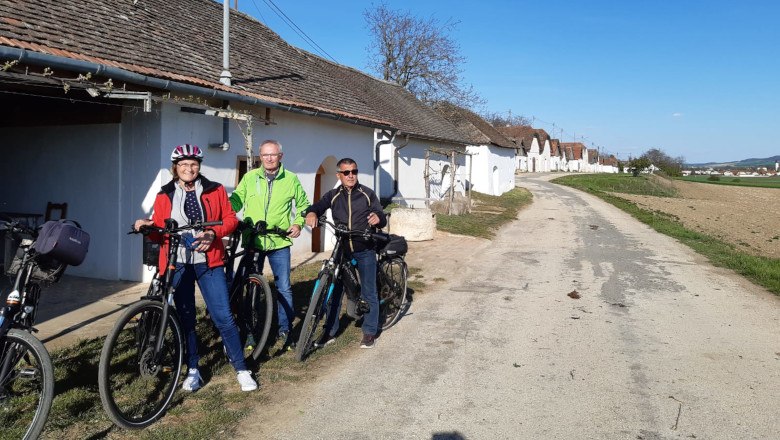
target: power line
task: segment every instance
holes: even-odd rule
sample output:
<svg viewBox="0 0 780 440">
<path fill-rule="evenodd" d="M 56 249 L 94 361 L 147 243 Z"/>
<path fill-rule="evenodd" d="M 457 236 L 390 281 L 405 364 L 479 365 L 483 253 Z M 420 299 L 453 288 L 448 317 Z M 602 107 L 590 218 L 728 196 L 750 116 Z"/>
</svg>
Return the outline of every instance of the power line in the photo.
<svg viewBox="0 0 780 440">
<path fill-rule="evenodd" d="M 314 51 L 318 53 L 324 58 L 328 58 L 337 64 L 337 60 L 320 46 L 310 37 L 290 18 L 271 0 L 263 0 L 264 3 L 286 24 L 300 37 L 308 44 L 312 47 Z M 260 13 L 260 9 L 254 0 L 252 0 L 253 3 L 259 14 Z"/>
</svg>

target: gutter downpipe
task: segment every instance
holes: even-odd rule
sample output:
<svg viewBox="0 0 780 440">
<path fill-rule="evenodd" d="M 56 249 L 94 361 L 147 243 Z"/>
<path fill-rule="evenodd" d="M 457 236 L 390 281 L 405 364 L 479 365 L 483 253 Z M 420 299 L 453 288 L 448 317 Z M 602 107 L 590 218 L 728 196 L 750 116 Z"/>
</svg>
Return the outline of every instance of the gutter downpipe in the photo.
<svg viewBox="0 0 780 440">
<path fill-rule="evenodd" d="M 223 7 L 223 70 L 220 76 L 220 82 L 227 86 L 232 86 L 232 76 L 229 69 L 229 23 L 230 11 L 229 0 L 224 0 Z M 229 149 L 229 118 L 223 118 L 223 138 L 222 149 L 226 151 Z M 247 171 L 250 171 L 252 167 L 252 160 L 247 160 Z M 226 110 L 229 109 L 229 101 L 225 100 L 223 102 L 223 106 Z M 249 156 L 251 159 L 251 154 Z"/>
<path fill-rule="evenodd" d="M 399 186 L 399 158 L 400 156 L 399 151 L 408 145 L 410 141 L 410 135 L 406 133 L 404 143 L 395 148 L 394 153 L 393 176 L 393 192 L 390 197 L 391 199 L 398 194 Z"/>
<path fill-rule="evenodd" d="M 380 162 L 379 158 L 380 152 L 380 148 L 382 145 L 391 144 L 395 138 L 396 132 L 395 130 L 381 130 L 379 133 L 379 141 L 375 144 L 374 151 L 373 173 L 374 175 L 374 191 L 381 200 L 380 183 L 380 172 L 379 174 Z"/>
<path fill-rule="evenodd" d="M 235 93 L 229 92 L 152 77 L 132 72 L 122 69 L 91 62 L 61 57 L 0 45 L 0 59 L 7 60 L 17 60 L 21 63 L 77 71 L 88 72 L 98 76 L 103 76 L 141 86 L 186 94 L 191 94 L 208 98 L 239 102 L 250 105 L 266 107 L 303 115 L 325 117 L 329 119 L 351 123 L 356 125 L 378 129 L 394 130 L 391 126 L 374 123 L 327 112 L 307 110 L 295 107 L 290 104 L 281 104 Z"/>
</svg>

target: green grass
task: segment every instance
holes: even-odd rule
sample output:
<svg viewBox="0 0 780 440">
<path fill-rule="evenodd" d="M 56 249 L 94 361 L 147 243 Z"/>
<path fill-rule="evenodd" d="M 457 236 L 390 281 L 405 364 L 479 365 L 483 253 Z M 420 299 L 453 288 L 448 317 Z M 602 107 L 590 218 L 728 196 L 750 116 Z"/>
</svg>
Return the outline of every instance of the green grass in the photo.
<svg viewBox="0 0 780 440">
<path fill-rule="evenodd" d="M 520 209 L 532 202 L 532 197 L 530 192 L 523 188 L 516 188 L 500 196 L 491 196 L 475 192 L 472 193 L 473 202 L 473 208 L 471 213 L 456 215 L 436 214 L 437 229 L 457 234 L 491 239 L 495 236 L 495 232 L 503 225 L 515 219 Z"/>
<path fill-rule="evenodd" d="M 707 183 L 711 184 L 724 185 L 755 187 L 776 188 L 780 188 L 780 177 L 768 177 L 720 176 L 720 180 L 708 180 L 710 176 L 694 175 L 678 178 L 681 180 L 692 182 Z"/>
<path fill-rule="evenodd" d="M 150 427 L 140 431 L 125 431 L 114 426 L 103 411 L 97 386 L 98 364 L 104 337 L 85 340 L 66 348 L 54 351 L 51 355 L 55 370 L 55 397 L 43 436 L 47 438 L 178 439 L 182 438 L 211 440 L 233 438 L 236 427 L 256 407 L 268 404 L 270 396 L 284 387 L 316 378 L 322 367 L 343 358 L 345 351 L 357 345 L 363 333 L 352 320 L 342 316 L 336 342 L 311 354 L 304 363 L 297 362 L 292 351 L 280 352 L 278 344 L 270 348 L 266 356 L 260 359 L 260 368 L 256 371 L 261 384 L 259 392 L 242 393 L 235 380 L 235 375 L 223 352 L 218 334 L 200 309 L 197 330 L 200 341 L 201 373 L 208 382 L 204 388 L 195 393 L 177 392 L 167 413 Z M 316 262 L 294 268 L 291 277 L 295 309 L 299 311 L 296 327 L 300 325 L 303 310 L 307 307 L 315 279 L 322 263 Z M 414 278 L 422 272 L 417 268 L 410 268 L 409 295 L 422 291 L 426 284 Z M 9 436 L 9 430 L 0 430 L 0 440 Z"/>
<path fill-rule="evenodd" d="M 634 177 L 628 174 L 584 174 L 580 175 L 570 175 L 557 178 L 553 180 L 556 183 L 571 186 L 591 192 L 610 192 L 640 195 L 647 195 L 663 197 L 672 197 L 676 196 L 676 191 L 668 185 L 665 185 L 663 180 L 645 175 Z"/>
<path fill-rule="evenodd" d="M 739 250 L 734 246 L 716 238 L 685 228 L 675 217 L 664 213 L 642 209 L 632 202 L 610 193 L 615 193 L 613 184 L 614 180 L 601 175 L 584 175 L 582 176 L 570 176 L 554 179 L 553 182 L 577 188 L 595 195 L 621 209 L 661 233 L 673 237 L 707 258 L 714 265 L 731 269 L 776 294 L 780 294 L 780 259 L 752 255 Z M 639 183 L 632 186 L 632 190 L 648 192 L 631 192 L 631 194 L 647 194 L 653 190 L 654 183 L 649 181 L 645 184 Z M 634 178 L 626 175 L 626 179 L 648 180 L 641 177 Z"/>
</svg>

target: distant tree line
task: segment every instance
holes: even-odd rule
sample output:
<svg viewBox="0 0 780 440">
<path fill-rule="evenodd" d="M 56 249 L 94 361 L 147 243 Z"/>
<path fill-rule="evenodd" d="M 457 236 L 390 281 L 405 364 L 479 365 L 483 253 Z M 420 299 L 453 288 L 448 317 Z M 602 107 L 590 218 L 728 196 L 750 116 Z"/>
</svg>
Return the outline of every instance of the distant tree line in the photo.
<svg viewBox="0 0 780 440">
<path fill-rule="evenodd" d="M 629 160 L 628 167 L 636 177 L 639 172 L 653 165 L 666 175 L 673 176 L 681 176 L 685 160 L 683 156 L 672 157 L 661 150 L 657 148 L 653 148 L 644 153 L 642 156 Z"/>
</svg>

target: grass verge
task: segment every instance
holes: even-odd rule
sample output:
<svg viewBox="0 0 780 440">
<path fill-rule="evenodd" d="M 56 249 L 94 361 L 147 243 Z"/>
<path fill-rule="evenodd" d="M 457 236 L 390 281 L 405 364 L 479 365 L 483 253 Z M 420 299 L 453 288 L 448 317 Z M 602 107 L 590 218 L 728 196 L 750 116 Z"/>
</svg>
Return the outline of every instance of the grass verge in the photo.
<svg viewBox="0 0 780 440">
<path fill-rule="evenodd" d="M 562 184 L 582 190 L 594 195 L 621 209 L 657 231 L 676 239 L 707 258 L 713 265 L 731 269 L 750 280 L 776 294 L 780 294 L 780 259 L 751 255 L 739 250 L 734 246 L 716 238 L 685 228 L 676 217 L 657 211 L 650 211 L 640 208 L 635 204 L 614 194 L 621 192 L 635 194 L 657 195 L 657 184 L 644 176 L 639 177 L 603 175 L 571 175 L 552 180 L 552 182 Z M 614 183 L 619 180 L 631 180 L 636 182 L 627 183 L 623 186 L 632 191 L 619 191 Z"/>
<path fill-rule="evenodd" d="M 150 427 L 140 431 L 126 431 L 114 426 L 103 410 L 100 400 L 97 382 L 99 358 L 104 338 L 84 340 L 72 346 L 55 351 L 51 355 L 55 370 L 55 396 L 43 438 L 124 439 L 202 439 L 207 440 L 233 438 L 239 423 L 257 407 L 267 404 L 273 395 L 297 383 L 316 378 L 324 365 L 339 361 L 351 347 L 356 347 L 362 333 L 352 320 L 342 316 L 339 333 L 335 343 L 314 352 L 302 363 L 295 361 L 293 351 L 280 352 L 278 344 L 270 348 L 268 355 L 261 359 L 259 369 L 254 369 L 261 382 L 261 388 L 258 392 L 242 393 L 237 384 L 233 370 L 223 353 L 220 338 L 209 320 L 204 318 L 204 311 L 200 309 L 197 327 L 201 356 L 200 371 L 207 383 L 205 387 L 195 393 L 177 392 L 166 415 Z M 295 310 L 302 311 L 307 307 L 315 279 L 320 267 L 318 262 L 296 267 L 291 274 Z M 423 289 L 424 283 L 410 274 L 409 281 L 410 295 Z M 302 315 L 300 311 L 293 333 L 296 338 Z M 419 269 L 410 268 L 411 274 L 419 274 Z M 5 438 L 0 431 L 0 439 Z"/>
<path fill-rule="evenodd" d="M 436 214 L 437 229 L 456 234 L 465 235 L 490 239 L 494 237 L 496 231 L 503 225 L 515 219 L 520 209 L 532 202 L 532 194 L 524 188 L 515 188 L 500 196 L 491 196 L 476 192 L 472 192 L 473 208 L 471 213 L 456 215 Z"/>
</svg>

